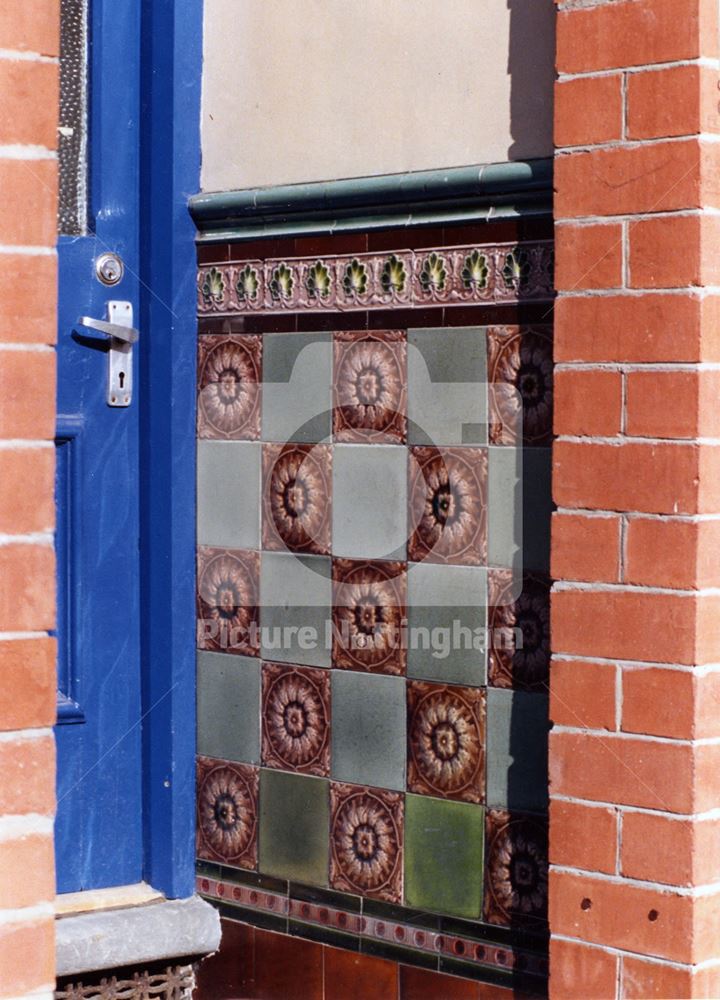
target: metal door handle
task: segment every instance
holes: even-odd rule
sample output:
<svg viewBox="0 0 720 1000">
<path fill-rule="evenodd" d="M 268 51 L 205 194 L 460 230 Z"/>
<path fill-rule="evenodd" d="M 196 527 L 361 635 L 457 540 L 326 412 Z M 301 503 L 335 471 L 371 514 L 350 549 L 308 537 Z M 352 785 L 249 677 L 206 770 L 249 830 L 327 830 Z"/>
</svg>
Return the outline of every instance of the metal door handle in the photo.
<svg viewBox="0 0 720 1000">
<path fill-rule="evenodd" d="M 108 354 L 107 404 L 113 407 L 128 407 L 132 398 L 132 346 L 139 339 L 139 331 L 133 327 L 133 307 L 129 301 L 111 300 L 107 302 L 107 319 L 101 320 L 85 316 L 79 317 L 78 324 L 106 334 L 111 337 Z"/>
<path fill-rule="evenodd" d="M 132 327 L 127 327 L 107 321 L 95 319 L 87 316 L 83 316 L 78 319 L 78 324 L 101 332 L 130 344 L 135 343 L 138 339 L 139 335 L 139 331 Z"/>
</svg>

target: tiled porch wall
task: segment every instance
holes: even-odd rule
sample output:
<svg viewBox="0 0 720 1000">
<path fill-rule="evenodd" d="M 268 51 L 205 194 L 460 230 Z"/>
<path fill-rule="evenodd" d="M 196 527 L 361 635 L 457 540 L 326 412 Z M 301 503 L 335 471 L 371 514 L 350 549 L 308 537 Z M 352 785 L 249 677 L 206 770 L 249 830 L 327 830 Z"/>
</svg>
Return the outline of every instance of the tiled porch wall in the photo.
<svg viewBox="0 0 720 1000">
<path fill-rule="evenodd" d="M 549 660 L 549 446 L 552 420 L 552 288 L 548 233 L 541 222 L 520 232 L 513 224 L 201 248 L 198 280 L 198 889 L 237 921 L 365 954 L 542 993 L 546 968 L 547 834 L 547 669 Z M 383 640 L 371 646 L 341 641 L 343 625 L 355 639 L 380 622 L 381 635 L 400 625 L 489 629 L 489 648 L 454 651 L 446 658 Z M 295 635 L 288 646 L 253 632 L 252 625 L 318 627 L 323 642 L 304 646 Z M 229 953 L 238 934 L 230 928 L 219 959 L 211 961 L 202 976 L 212 984 L 212 961 L 233 965 Z M 503 646 L 513 628 L 521 629 L 522 649 Z M 332 643 L 324 641 L 328 622 L 336 628 Z"/>
<path fill-rule="evenodd" d="M 0 115 L 0 185 L 3 191 L 3 211 L 0 226 L 0 684 L 0 772 L 0 997 L 50 997 L 54 979 L 54 941 L 53 924 L 54 870 L 52 831 L 54 800 L 55 642 L 46 634 L 55 625 L 54 520 L 54 472 L 56 292 L 56 139 L 57 135 L 59 16 L 57 0 L 39 0 L 20 6 L 6 3 L 0 10 L 0 87 L 7 113 Z"/>
</svg>

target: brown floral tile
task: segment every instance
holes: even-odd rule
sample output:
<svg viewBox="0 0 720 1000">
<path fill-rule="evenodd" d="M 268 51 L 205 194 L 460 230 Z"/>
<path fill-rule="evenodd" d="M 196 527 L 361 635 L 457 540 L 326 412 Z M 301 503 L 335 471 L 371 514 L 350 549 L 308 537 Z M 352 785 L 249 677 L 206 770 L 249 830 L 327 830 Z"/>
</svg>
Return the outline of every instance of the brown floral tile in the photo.
<svg viewBox="0 0 720 1000">
<path fill-rule="evenodd" d="M 264 549 L 316 554 L 329 554 L 331 531 L 331 474 L 332 448 L 327 445 L 285 444 L 265 444 L 263 448 L 263 510 L 262 543 Z"/>
<path fill-rule="evenodd" d="M 485 564 L 487 545 L 487 451 L 479 448 L 459 448 L 412 447 L 410 451 L 409 486 L 409 529 L 408 556 L 409 560 L 469 565 Z"/>
<path fill-rule="evenodd" d="M 197 857 L 220 862 L 242 868 L 255 869 L 257 864 L 257 838 L 259 771 L 253 766 L 203 757 L 197 757 L 197 818 L 196 851 Z"/>
<path fill-rule="evenodd" d="M 333 436 L 337 441 L 371 443 L 375 442 L 404 443 L 406 439 L 407 419 L 407 349 L 406 333 L 398 330 L 370 331 L 337 331 L 334 337 L 333 405 Z"/>
<path fill-rule="evenodd" d="M 489 575 L 489 643 L 488 684 L 495 687 L 545 691 L 548 685 L 550 657 L 550 582 L 548 578 L 526 573 L 522 579 L 522 591 L 516 595 L 517 581 L 510 570 L 490 570 Z M 518 642 L 517 629 L 521 632 L 522 642 Z"/>
<path fill-rule="evenodd" d="M 552 439 L 553 399 L 553 345 L 550 327 L 493 326 L 488 328 L 488 380 L 491 385 L 490 400 L 490 442 L 499 445 L 525 444 L 530 445 L 549 445 Z"/>
<path fill-rule="evenodd" d="M 404 802 L 401 794 L 378 789 L 335 782 L 331 782 L 330 883 L 333 888 L 399 903 L 402 897 Z"/>
<path fill-rule="evenodd" d="M 486 815 L 486 844 L 484 918 L 491 924 L 510 926 L 538 923 L 547 921 L 548 877 L 548 846 L 547 821 L 542 818 L 499 810 L 491 810 Z"/>
<path fill-rule="evenodd" d="M 197 433 L 200 438 L 256 440 L 260 438 L 260 393 L 262 350 L 262 338 L 252 334 L 230 335 L 213 334 L 199 336 L 198 359 L 198 386 Z"/>
<path fill-rule="evenodd" d="M 481 689 L 437 685 L 424 682 L 409 682 L 407 686 L 408 712 L 408 791 L 480 804 L 484 798 L 485 727 L 485 695 Z"/>
<path fill-rule="evenodd" d="M 360 561 L 345 559 L 333 559 L 333 639 L 332 662 L 335 667 L 386 674 L 405 675 L 407 653 L 401 634 L 402 623 L 406 616 L 407 588 L 406 564 L 402 562 Z"/>
<path fill-rule="evenodd" d="M 218 549 L 200 546 L 198 550 L 197 589 L 197 648 L 212 651 L 257 656 L 259 648 L 258 617 L 259 570 L 259 553 L 250 551 Z"/>
<path fill-rule="evenodd" d="M 321 776 L 329 776 L 330 754 L 330 675 L 328 671 L 265 663 L 262 669 L 262 764 L 269 767 Z"/>
</svg>

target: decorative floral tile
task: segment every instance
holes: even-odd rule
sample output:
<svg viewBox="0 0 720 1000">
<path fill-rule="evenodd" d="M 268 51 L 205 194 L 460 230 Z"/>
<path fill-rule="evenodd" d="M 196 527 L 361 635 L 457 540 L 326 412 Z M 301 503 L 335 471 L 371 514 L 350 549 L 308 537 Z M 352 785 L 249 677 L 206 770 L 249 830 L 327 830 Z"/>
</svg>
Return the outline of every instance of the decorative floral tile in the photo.
<svg viewBox="0 0 720 1000">
<path fill-rule="evenodd" d="M 484 916 L 488 923 L 509 926 L 547 921 L 548 877 L 548 845 L 547 822 L 541 818 L 504 811 L 489 811 L 486 817 L 486 866 Z"/>
<path fill-rule="evenodd" d="M 330 884 L 333 888 L 399 903 L 402 897 L 404 802 L 401 794 L 378 789 L 333 782 L 330 786 L 331 822 Z"/>
<path fill-rule="evenodd" d="M 198 395 L 197 432 L 200 438 L 240 439 L 255 440 L 260 439 L 260 396 L 262 340 L 259 335 L 204 335 L 199 336 L 198 359 Z"/>
<path fill-rule="evenodd" d="M 485 564 L 487 547 L 487 452 L 480 448 L 453 448 L 415 447 L 410 449 L 409 490 L 409 528 L 408 559 L 418 562 L 427 559 L 432 562 L 477 565 Z"/>
<path fill-rule="evenodd" d="M 257 868 L 257 835 L 259 772 L 253 766 L 202 757 L 197 757 L 197 857 L 249 869 Z"/>
<path fill-rule="evenodd" d="M 406 564 L 402 562 L 360 561 L 345 559 L 333 559 L 333 665 L 340 668 L 390 674 L 405 674 L 407 651 L 401 640 L 401 626 L 406 617 L 407 589 Z"/>
<path fill-rule="evenodd" d="M 200 271 L 198 277 L 198 307 L 200 312 L 225 312 L 230 306 L 230 291 L 228 282 L 229 272 L 227 268 L 213 265 Z"/>
<path fill-rule="evenodd" d="M 518 578 L 509 570 L 490 570 L 489 575 L 489 652 L 488 683 L 494 687 L 546 691 L 549 677 L 550 651 L 550 580 L 527 572 L 522 579 L 522 591 L 517 595 Z M 517 629 L 522 633 L 522 644 L 518 643 Z"/>
<path fill-rule="evenodd" d="M 339 332 L 334 335 L 333 406 L 333 435 L 337 441 L 366 443 L 377 442 L 404 443 L 406 439 L 407 421 L 407 340 L 404 331 Z"/>
<path fill-rule="evenodd" d="M 262 671 L 262 764 L 269 767 L 321 776 L 329 775 L 330 757 L 330 673 L 321 669 L 309 669 L 270 663 L 264 663 Z"/>
<path fill-rule="evenodd" d="M 330 550 L 331 515 L 332 449 L 327 445 L 309 445 L 297 444 L 273 445 L 265 444 L 263 448 L 263 516 L 262 537 L 264 549 L 316 554 L 328 554 Z"/>
<path fill-rule="evenodd" d="M 553 383 L 553 345 L 551 327 L 488 327 L 489 358 L 488 363 L 489 381 L 494 385 L 490 397 L 490 443 L 501 445 L 523 444 L 530 445 L 549 445 L 552 439 Z"/>
<path fill-rule="evenodd" d="M 482 802 L 484 797 L 485 726 L 484 716 L 485 706 L 484 691 L 477 689 L 438 685 L 422 682 L 410 682 L 407 686 L 408 712 L 408 791 L 476 803 Z"/>
<path fill-rule="evenodd" d="M 258 656 L 258 618 L 259 553 L 243 550 L 228 550 L 205 547 L 198 547 L 197 618 L 197 648 L 213 651 Z"/>
</svg>

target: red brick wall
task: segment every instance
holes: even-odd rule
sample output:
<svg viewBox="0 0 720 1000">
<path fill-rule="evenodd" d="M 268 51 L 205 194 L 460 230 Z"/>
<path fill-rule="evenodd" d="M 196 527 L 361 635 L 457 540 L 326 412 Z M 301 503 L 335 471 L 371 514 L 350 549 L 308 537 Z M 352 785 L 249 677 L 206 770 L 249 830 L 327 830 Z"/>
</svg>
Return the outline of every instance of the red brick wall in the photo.
<svg viewBox="0 0 720 1000">
<path fill-rule="evenodd" d="M 55 645 L 46 633 L 54 625 L 55 595 L 53 540 L 54 516 L 53 484 L 54 468 L 56 284 L 56 162 L 58 19 L 58 0 L 27 0 L 0 4 L 0 189 L 4 195 L 0 222 L 0 776 L 0 997 L 19 997 L 54 988 L 54 944 L 53 927 L 54 867 L 52 829 L 55 784 L 53 726 L 55 710 Z"/>
<path fill-rule="evenodd" d="M 560 0 L 557 20 L 556 159 L 557 310 L 556 315 L 556 442 L 554 467 L 553 632 L 551 772 L 551 997 L 704 997 L 720 995 L 720 819 L 720 597 L 720 296 L 720 133 L 717 0 Z"/>
</svg>

